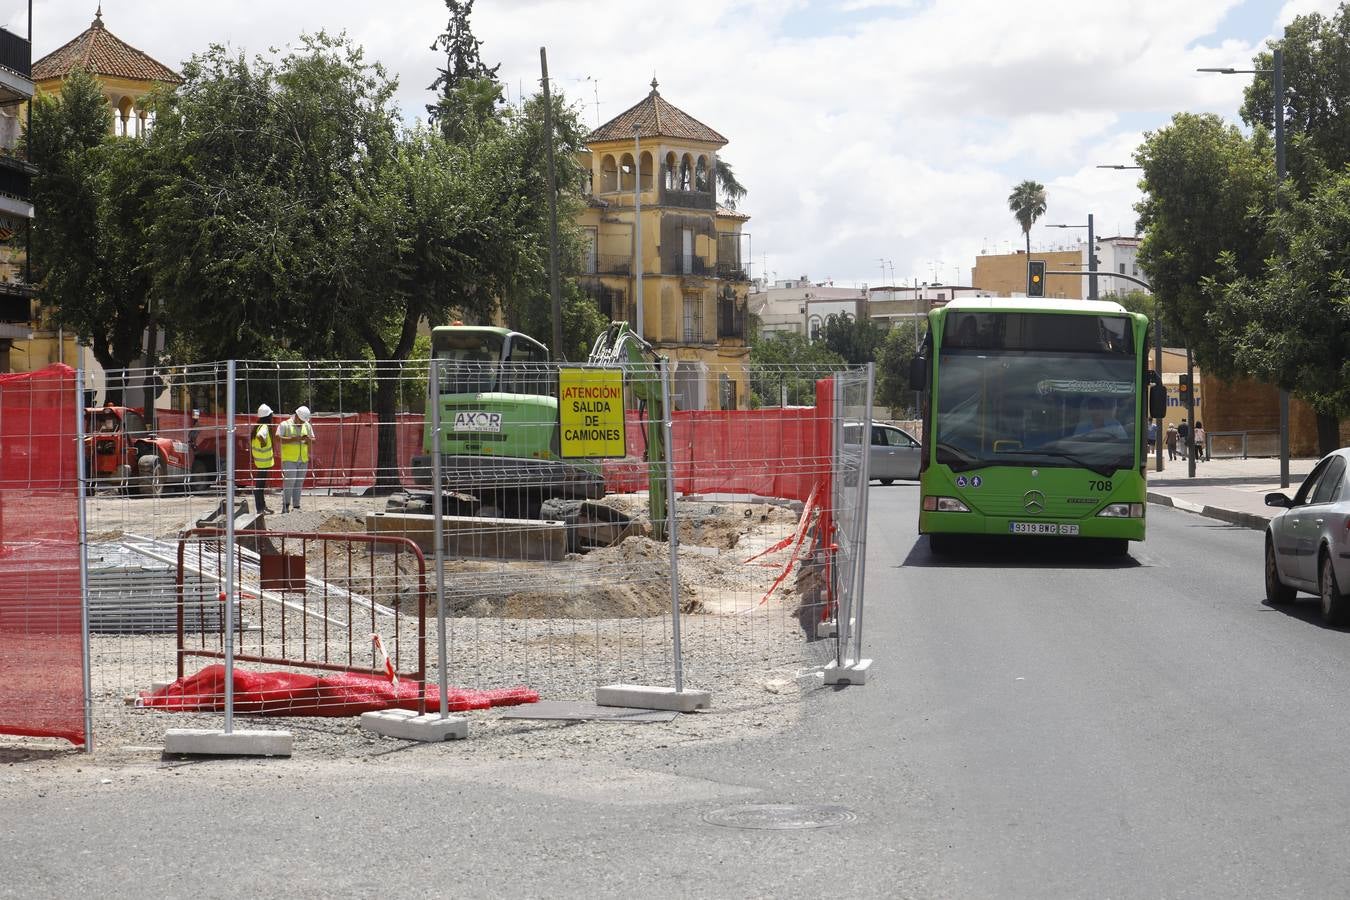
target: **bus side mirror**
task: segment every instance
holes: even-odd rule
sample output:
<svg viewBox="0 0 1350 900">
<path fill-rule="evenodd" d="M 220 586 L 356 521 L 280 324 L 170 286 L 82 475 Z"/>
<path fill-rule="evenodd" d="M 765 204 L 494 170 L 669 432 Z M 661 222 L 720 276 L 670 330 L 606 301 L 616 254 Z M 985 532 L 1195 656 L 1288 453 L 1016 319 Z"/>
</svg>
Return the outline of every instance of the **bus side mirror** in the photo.
<svg viewBox="0 0 1350 900">
<path fill-rule="evenodd" d="M 928 375 L 928 360 L 921 356 L 915 356 L 910 360 L 909 378 L 912 389 L 916 391 L 926 390 Z"/>
<path fill-rule="evenodd" d="M 1150 387 L 1149 394 L 1149 417 L 1155 419 L 1160 419 L 1165 417 L 1167 409 L 1167 394 L 1166 387 L 1162 384 L 1154 384 Z"/>
</svg>

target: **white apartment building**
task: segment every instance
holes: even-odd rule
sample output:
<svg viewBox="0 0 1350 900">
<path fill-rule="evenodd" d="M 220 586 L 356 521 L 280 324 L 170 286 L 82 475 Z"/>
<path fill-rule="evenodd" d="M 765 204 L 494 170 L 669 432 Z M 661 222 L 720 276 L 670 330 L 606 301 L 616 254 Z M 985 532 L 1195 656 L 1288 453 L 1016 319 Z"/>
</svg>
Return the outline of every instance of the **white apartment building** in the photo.
<svg viewBox="0 0 1350 900">
<path fill-rule="evenodd" d="M 1122 295 L 1133 290 L 1145 290 L 1141 286 L 1121 278 L 1103 277 L 1103 273 L 1116 273 L 1147 281 L 1147 276 L 1142 273 L 1136 260 L 1141 238 L 1130 236 L 1117 236 L 1097 239 L 1098 273 L 1098 297 L 1103 298 Z M 1087 244 L 1082 244 L 1083 270 L 1087 271 Z M 1089 296 L 1088 277 L 1083 277 L 1083 297 Z"/>
</svg>

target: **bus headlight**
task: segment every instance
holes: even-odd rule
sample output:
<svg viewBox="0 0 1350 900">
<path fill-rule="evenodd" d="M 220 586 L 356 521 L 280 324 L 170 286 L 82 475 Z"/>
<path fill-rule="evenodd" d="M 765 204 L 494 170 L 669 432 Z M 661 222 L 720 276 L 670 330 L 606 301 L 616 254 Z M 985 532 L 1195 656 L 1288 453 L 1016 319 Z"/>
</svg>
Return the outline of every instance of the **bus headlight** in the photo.
<svg viewBox="0 0 1350 900">
<path fill-rule="evenodd" d="M 1144 503 L 1114 503 L 1106 506 L 1098 513 L 1098 517 L 1119 518 L 1144 518 Z"/>
<path fill-rule="evenodd" d="M 953 497 L 931 496 L 925 496 L 922 505 L 923 511 L 964 512 L 970 512 L 970 508 L 959 499 Z"/>
</svg>

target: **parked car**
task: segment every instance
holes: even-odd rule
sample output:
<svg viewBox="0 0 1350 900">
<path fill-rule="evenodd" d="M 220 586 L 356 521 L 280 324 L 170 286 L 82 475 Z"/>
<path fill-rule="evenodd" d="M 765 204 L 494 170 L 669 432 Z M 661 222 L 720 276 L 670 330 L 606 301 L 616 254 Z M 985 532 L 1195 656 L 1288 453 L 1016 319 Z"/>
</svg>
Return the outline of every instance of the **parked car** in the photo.
<svg viewBox="0 0 1350 900">
<path fill-rule="evenodd" d="M 1350 448 L 1342 448 L 1324 457 L 1302 484 L 1292 499 L 1283 493 L 1268 493 L 1265 498 L 1266 505 L 1281 508 L 1267 526 L 1265 542 L 1265 587 L 1268 601 L 1273 604 L 1290 603 L 1298 590 L 1318 595 L 1324 622 L 1334 625 L 1350 623 L 1350 596 L 1342 592 L 1350 585 L 1350 479 L 1346 475 L 1350 459 Z"/>
<path fill-rule="evenodd" d="M 869 450 L 869 474 L 871 479 L 879 480 L 884 485 L 890 485 L 896 480 L 918 480 L 921 457 L 920 443 L 905 431 L 894 426 L 875 423 L 871 427 L 871 438 Z M 862 427 L 860 424 L 845 424 L 844 429 L 844 440 L 846 445 L 859 446 Z"/>
</svg>

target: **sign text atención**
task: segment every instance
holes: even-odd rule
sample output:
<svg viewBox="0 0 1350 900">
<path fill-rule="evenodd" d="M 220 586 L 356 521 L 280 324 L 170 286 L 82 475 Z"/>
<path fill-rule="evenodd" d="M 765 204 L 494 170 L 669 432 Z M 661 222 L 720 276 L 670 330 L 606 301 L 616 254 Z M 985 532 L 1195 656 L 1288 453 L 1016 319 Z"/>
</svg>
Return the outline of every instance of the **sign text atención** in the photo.
<svg viewBox="0 0 1350 900">
<path fill-rule="evenodd" d="M 590 457 L 624 457 L 626 448 L 623 391 L 623 371 L 618 369 L 572 368 L 563 367 L 559 373 L 559 407 L 561 456 L 565 458 Z"/>
</svg>

